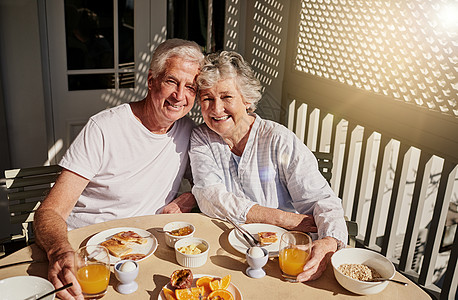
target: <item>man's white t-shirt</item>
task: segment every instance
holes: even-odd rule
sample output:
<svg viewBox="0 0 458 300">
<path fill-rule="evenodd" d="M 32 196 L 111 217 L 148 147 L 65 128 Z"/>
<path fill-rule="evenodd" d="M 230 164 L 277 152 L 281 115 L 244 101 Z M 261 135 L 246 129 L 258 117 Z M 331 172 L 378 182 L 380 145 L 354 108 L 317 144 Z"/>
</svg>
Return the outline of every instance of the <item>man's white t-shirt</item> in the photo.
<svg viewBox="0 0 458 300">
<path fill-rule="evenodd" d="M 69 230 L 92 224 L 120 218 L 160 213 L 164 207 L 176 197 L 182 178 L 189 165 L 188 155 L 189 139 L 194 124 L 192 120 L 186 117 L 176 121 L 167 134 L 155 134 L 151 132 L 136 119 L 129 104 L 125 104 L 100 112 L 92 117 L 74 141 L 58 165 L 90 180 L 69 216 L 66 222 Z"/>
</svg>

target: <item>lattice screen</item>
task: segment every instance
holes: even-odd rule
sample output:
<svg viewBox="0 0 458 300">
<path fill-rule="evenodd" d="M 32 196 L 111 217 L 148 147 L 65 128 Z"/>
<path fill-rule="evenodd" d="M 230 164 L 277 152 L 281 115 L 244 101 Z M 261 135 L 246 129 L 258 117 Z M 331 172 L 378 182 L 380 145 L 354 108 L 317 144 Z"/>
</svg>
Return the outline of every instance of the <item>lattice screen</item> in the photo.
<svg viewBox="0 0 458 300">
<path fill-rule="evenodd" d="M 279 75 L 280 55 L 280 45 L 284 36 L 283 27 L 287 24 L 285 16 L 285 7 L 282 1 L 274 0 L 259 0 L 261 1 L 254 1 L 253 29 L 254 36 L 252 40 L 251 59 L 250 63 L 263 87 L 263 97 L 258 106 L 257 113 L 264 118 L 279 121 L 280 117 L 281 109 L 280 101 L 271 95 L 267 89 Z"/>
<path fill-rule="evenodd" d="M 457 1 L 437 0 L 402 0 L 397 1 L 379 0 L 302 0 L 300 14 L 301 18 L 297 52 L 295 66 L 296 70 L 308 73 L 377 93 L 453 116 L 458 117 L 458 5 Z"/>
</svg>

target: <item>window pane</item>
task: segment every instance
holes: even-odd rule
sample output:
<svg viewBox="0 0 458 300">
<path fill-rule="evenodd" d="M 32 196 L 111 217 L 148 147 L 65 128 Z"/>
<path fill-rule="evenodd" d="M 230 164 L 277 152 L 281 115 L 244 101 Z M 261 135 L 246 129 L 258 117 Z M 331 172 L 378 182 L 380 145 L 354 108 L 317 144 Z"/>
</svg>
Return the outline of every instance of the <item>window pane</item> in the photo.
<svg viewBox="0 0 458 300">
<path fill-rule="evenodd" d="M 135 73 L 131 72 L 129 73 L 120 73 L 119 76 L 119 87 L 122 88 L 135 88 Z"/>
<path fill-rule="evenodd" d="M 223 49 L 225 18 L 225 1 L 221 0 L 213 0 L 212 29 L 212 35 L 211 48 L 206 50 L 207 42 L 207 24 L 208 0 L 169 0 L 167 3 L 167 38 L 180 38 L 194 41 L 204 48 L 207 53 L 217 51 Z"/>
<path fill-rule="evenodd" d="M 83 1 L 71 0 L 65 0 L 65 15 L 67 58 L 67 70 L 95 69 L 114 68 L 113 53 L 113 4 L 112 0 Z"/>
<path fill-rule="evenodd" d="M 134 68 L 135 65 L 134 60 L 134 0 L 118 0 L 118 21 L 119 43 L 119 66 L 121 69 L 130 68 Z"/>
<path fill-rule="evenodd" d="M 115 89 L 115 80 L 114 73 L 108 73 L 106 74 L 95 74 L 73 75 L 68 75 L 68 85 L 69 91 L 84 90 L 108 89 Z"/>
</svg>

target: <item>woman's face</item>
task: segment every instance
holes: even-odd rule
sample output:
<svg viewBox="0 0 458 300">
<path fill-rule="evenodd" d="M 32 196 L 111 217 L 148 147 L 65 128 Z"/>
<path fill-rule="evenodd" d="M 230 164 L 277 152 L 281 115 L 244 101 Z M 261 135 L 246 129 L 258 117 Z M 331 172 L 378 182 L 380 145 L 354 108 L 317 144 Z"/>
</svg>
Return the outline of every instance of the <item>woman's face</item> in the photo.
<svg viewBox="0 0 458 300">
<path fill-rule="evenodd" d="M 202 90 L 200 92 L 201 110 L 205 123 L 214 131 L 224 138 L 229 138 L 239 132 L 245 131 L 245 129 L 250 127 L 251 123 L 247 110 L 248 104 L 247 105 L 237 87 L 235 78 L 230 78 L 221 80 L 211 88 Z"/>
</svg>

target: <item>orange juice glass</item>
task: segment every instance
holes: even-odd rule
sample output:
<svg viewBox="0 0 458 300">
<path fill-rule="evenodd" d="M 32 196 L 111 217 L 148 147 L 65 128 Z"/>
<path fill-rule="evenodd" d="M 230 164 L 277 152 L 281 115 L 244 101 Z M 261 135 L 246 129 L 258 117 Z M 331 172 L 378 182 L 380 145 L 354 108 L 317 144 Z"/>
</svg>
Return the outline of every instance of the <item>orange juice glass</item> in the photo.
<svg viewBox="0 0 458 300">
<path fill-rule="evenodd" d="M 279 257 L 279 262 L 282 273 L 283 278 L 288 281 L 293 282 L 297 282 L 296 278 L 298 274 L 302 272 L 304 266 L 308 260 L 310 255 L 312 243 L 311 237 L 302 232 L 294 231 L 290 231 L 292 232 L 287 232 L 282 235 L 280 240 Z"/>
<path fill-rule="evenodd" d="M 75 259 L 76 276 L 79 284 L 80 284 L 83 294 L 86 299 L 97 299 L 103 297 L 107 291 L 110 275 L 110 260 L 108 250 L 102 246 L 98 245 L 96 246 L 88 246 L 82 247 L 76 252 Z"/>
</svg>

